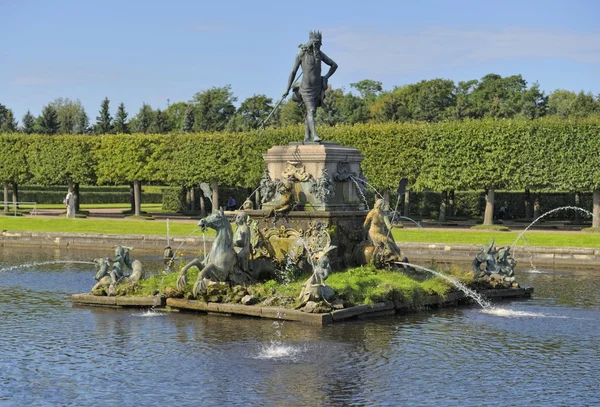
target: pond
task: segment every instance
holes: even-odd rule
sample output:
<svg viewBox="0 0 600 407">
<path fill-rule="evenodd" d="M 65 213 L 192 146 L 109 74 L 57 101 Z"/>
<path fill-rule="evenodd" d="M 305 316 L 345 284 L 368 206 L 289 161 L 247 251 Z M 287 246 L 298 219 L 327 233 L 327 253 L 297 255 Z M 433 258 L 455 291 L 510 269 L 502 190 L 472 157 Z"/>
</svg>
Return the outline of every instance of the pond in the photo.
<svg viewBox="0 0 600 407">
<path fill-rule="evenodd" d="M 78 307 L 72 307 L 70 295 L 88 291 L 94 283 L 94 269 L 92 264 L 62 263 L 23 267 L 33 262 L 84 261 L 113 254 L 109 251 L 0 248 L 0 406 L 172 405 L 177 406 L 329 406 L 340 405 L 415 406 L 600 405 L 598 386 L 600 382 L 600 270 L 517 270 L 517 278 L 523 286 L 535 286 L 534 299 L 496 304 L 497 310 L 488 315 L 475 306 L 436 310 L 363 321 L 353 321 L 319 328 L 299 323 L 217 316 Z M 131 257 L 141 260 L 148 269 L 160 268 L 160 256 L 133 252 Z"/>
</svg>

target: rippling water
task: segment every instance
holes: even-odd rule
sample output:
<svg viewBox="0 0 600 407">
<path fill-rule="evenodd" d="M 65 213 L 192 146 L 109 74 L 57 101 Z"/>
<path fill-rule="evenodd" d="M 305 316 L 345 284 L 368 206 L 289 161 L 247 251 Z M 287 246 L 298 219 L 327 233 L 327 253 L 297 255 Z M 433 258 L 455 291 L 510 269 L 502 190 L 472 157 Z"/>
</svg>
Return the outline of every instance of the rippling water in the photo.
<svg viewBox="0 0 600 407">
<path fill-rule="evenodd" d="M 0 406 L 92 406 L 97 405 L 144 406 L 148 405 L 191 406 L 328 406 L 341 405 L 414 406 L 599 405 L 600 272 L 518 271 L 520 283 L 536 287 L 534 300 L 499 303 L 489 313 L 470 306 L 367 321 L 355 321 L 322 328 L 291 322 L 144 311 L 72 307 L 70 294 L 89 291 L 94 282 L 94 266 L 76 263 L 46 264 L 33 267 L 14 267 L 25 263 L 73 260 L 82 261 L 112 253 L 63 250 L 29 252 L 0 248 L 0 271 L 0 289 Z M 137 254 L 131 257 L 141 259 L 148 269 L 159 268 L 159 258 Z"/>
</svg>

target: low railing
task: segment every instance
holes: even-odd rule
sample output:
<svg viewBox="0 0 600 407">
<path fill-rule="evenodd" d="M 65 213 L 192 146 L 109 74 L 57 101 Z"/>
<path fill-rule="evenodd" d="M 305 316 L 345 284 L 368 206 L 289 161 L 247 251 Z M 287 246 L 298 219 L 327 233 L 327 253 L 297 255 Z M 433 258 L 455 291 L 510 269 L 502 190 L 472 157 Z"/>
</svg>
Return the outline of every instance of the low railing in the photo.
<svg viewBox="0 0 600 407">
<path fill-rule="evenodd" d="M 15 203 L 14 201 L 0 201 L 0 207 L 3 208 L 6 206 L 12 206 L 14 211 L 14 216 L 17 216 L 17 210 L 19 206 L 20 205 L 24 205 L 33 206 L 32 211 L 31 209 L 30 215 L 33 216 L 37 215 L 37 203 L 35 202 L 25 202 L 19 201 Z"/>
</svg>

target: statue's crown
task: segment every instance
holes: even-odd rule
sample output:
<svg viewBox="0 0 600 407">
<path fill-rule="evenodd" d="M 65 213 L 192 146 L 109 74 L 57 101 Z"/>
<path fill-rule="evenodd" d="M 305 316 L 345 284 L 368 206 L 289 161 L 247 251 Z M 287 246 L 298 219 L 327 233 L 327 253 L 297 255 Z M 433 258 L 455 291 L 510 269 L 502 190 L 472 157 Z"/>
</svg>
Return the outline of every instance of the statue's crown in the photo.
<svg viewBox="0 0 600 407">
<path fill-rule="evenodd" d="M 321 41 L 322 39 L 322 35 L 320 31 L 310 31 L 309 34 L 309 39 L 312 40 L 316 40 Z"/>
</svg>

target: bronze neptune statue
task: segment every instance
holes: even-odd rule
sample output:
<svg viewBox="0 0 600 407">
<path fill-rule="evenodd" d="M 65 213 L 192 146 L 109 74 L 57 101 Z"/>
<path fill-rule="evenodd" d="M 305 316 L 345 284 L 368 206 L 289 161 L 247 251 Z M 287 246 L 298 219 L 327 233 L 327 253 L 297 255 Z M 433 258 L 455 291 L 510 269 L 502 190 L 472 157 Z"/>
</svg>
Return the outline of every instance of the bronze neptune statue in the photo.
<svg viewBox="0 0 600 407">
<path fill-rule="evenodd" d="M 299 103 L 303 103 L 306 107 L 305 126 L 305 136 L 304 141 L 313 141 L 317 142 L 321 141 L 316 132 L 315 119 L 316 111 L 317 107 L 321 106 L 324 98 L 325 91 L 328 85 L 328 80 L 334 73 L 337 69 L 338 65 L 324 53 L 320 50 L 322 43 L 322 34 L 318 31 L 311 31 L 309 34 L 309 42 L 300 46 L 300 50 L 296 57 L 293 69 L 289 77 L 287 89 L 283 96 L 284 100 L 288 95 L 293 87 L 293 93 L 292 100 Z M 296 74 L 300 66 L 302 67 L 302 73 L 303 77 L 300 84 L 295 84 Z M 321 76 L 321 61 L 331 67 L 325 76 Z"/>
</svg>

